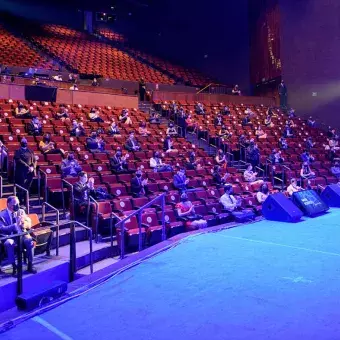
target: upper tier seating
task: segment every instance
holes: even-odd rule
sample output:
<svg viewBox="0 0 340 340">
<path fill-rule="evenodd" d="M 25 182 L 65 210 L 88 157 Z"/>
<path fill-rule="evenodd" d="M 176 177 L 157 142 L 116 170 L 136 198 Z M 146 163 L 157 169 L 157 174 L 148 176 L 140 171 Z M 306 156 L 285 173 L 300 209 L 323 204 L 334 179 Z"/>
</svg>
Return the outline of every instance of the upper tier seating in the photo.
<svg viewBox="0 0 340 340">
<path fill-rule="evenodd" d="M 212 80 L 205 76 L 194 70 L 177 65 L 170 62 L 161 58 L 148 54 L 136 49 L 129 47 L 125 47 L 130 53 L 139 57 L 157 66 L 164 71 L 168 72 L 175 77 L 182 79 L 186 83 L 197 86 L 203 86 L 208 84 Z M 125 42 L 124 36 L 111 30 L 111 29 L 106 28 L 104 29 L 100 29 L 96 32 L 102 35 L 108 39 L 117 42 Z"/>
<path fill-rule="evenodd" d="M 86 34 L 63 26 L 55 25 L 44 25 L 42 28 L 42 35 L 35 35 L 31 37 L 33 41 L 43 47 L 49 53 L 57 57 L 82 74 L 98 75 L 109 78 L 124 80 L 137 81 L 143 77 L 145 81 L 156 83 L 172 84 L 173 82 L 170 78 L 158 71 L 136 60 L 127 54 L 113 47 L 106 43 L 101 42 L 97 39 Z"/>
<path fill-rule="evenodd" d="M 46 60 L 35 51 L 28 46 L 24 41 L 7 31 L 4 27 L 0 25 L 0 64 L 8 66 L 14 66 L 33 67 L 47 69 L 52 69 L 52 62 Z"/>
</svg>

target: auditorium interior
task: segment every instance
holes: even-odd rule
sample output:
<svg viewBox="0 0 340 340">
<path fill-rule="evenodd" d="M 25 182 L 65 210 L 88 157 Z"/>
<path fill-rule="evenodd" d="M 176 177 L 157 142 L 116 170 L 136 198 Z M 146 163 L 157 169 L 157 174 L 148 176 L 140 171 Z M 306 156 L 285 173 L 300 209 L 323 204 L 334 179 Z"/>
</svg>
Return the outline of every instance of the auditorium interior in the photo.
<svg viewBox="0 0 340 340">
<path fill-rule="evenodd" d="M 195 1 L 116 0 L 80 1 L 4 0 L 0 5 L 0 336 L 4 339 L 119 339 L 180 340 L 293 339 L 339 339 L 338 280 L 340 193 L 340 122 L 336 113 L 340 110 L 338 54 L 340 31 L 338 20 L 340 5 L 337 1 L 250 0 L 226 1 L 199 4 Z"/>
</svg>

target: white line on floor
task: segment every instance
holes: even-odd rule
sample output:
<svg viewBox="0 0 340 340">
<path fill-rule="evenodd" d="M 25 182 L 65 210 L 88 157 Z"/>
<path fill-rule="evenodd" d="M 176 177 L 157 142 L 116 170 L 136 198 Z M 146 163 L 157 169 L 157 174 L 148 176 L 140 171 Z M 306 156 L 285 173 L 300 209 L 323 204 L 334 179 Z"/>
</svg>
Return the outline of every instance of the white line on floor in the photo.
<svg viewBox="0 0 340 340">
<path fill-rule="evenodd" d="M 64 340 L 72 340 L 74 339 L 65 334 L 49 323 L 40 317 L 34 317 L 32 320 L 40 324 L 52 332 L 59 337 Z"/>
<path fill-rule="evenodd" d="M 291 246 L 289 245 L 272 242 L 258 240 L 246 238 L 230 236 L 222 235 L 218 235 L 221 237 L 245 241 L 258 243 L 263 244 L 273 245 L 283 247 L 294 249 L 307 251 L 317 253 L 323 254 L 336 256 L 340 256 L 340 254 L 338 253 L 329 252 L 318 250 L 301 247 Z"/>
</svg>

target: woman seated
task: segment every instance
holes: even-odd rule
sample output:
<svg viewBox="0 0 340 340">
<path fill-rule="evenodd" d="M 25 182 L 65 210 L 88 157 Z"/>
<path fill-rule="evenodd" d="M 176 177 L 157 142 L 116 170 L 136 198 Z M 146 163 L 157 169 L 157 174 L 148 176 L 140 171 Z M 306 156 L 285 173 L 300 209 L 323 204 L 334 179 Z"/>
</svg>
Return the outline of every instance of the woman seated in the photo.
<svg viewBox="0 0 340 340">
<path fill-rule="evenodd" d="M 191 151 L 188 158 L 186 158 L 186 169 L 189 170 L 196 170 L 200 165 L 197 159 L 196 160 L 195 152 L 193 151 Z"/>
<path fill-rule="evenodd" d="M 272 153 L 270 154 L 269 158 L 274 166 L 274 164 L 280 164 L 284 162 L 284 159 L 281 154 L 281 151 L 276 149 L 273 149 Z"/>
<path fill-rule="evenodd" d="M 287 192 L 289 196 L 291 196 L 296 192 L 304 190 L 299 186 L 297 184 L 297 180 L 294 178 L 291 179 L 291 183 L 287 188 Z"/>
<path fill-rule="evenodd" d="M 166 153 L 175 152 L 179 151 L 178 150 L 174 148 L 172 138 L 171 140 L 171 136 L 166 136 L 165 141 L 164 139 L 163 149 Z"/>
<path fill-rule="evenodd" d="M 140 135 L 146 137 L 150 135 L 152 133 L 148 131 L 146 124 L 146 122 L 140 122 L 138 131 Z"/>
<path fill-rule="evenodd" d="M 232 137 L 232 133 L 227 129 L 225 125 L 222 125 L 221 129 L 218 132 L 218 136 L 224 141 L 228 140 Z"/>
<path fill-rule="evenodd" d="M 257 202 L 261 204 L 266 200 L 270 193 L 269 192 L 269 188 L 267 184 L 268 183 L 264 183 L 260 186 L 259 190 L 256 195 Z"/>
<path fill-rule="evenodd" d="M 118 121 L 125 125 L 132 125 L 132 121 L 130 117 L 129 118 L 129 114 L 128 109 L 123 109 L 118 119 L 120 120 Z"/>
<path fill-rule="evenodd" d="M 218 165 L 224 169 L 226 168 L 227 162 L 225 155 L 222 149 L 219 149 L 215 157 L 215 161 L 217 165 Z"/>
<path fill-rule="evenodd" d="M 55 143 L 51 141 L 51 137 L 50 134 L 45 134 L 39 144 L 39 148 L 43 153 L 44 154 L 59 154 L 64 158 L 65 153 L 64 150 L 56 148 L 55 147 Z"/>
<path fill-rule="evenodd" d="M 176 204 L 176 209 L 178 217 L 186 219 L 185 220 L 185 226 L 188 231 L 195 230 L 207 227 L 207 222 L 200 216 L 195 213 L 194 205 L 193 205 L 191 201 L 190 202 L 186 193 L 182 193 L 181 197 L 180 198 L 180 203 Z"/>
<path fill-rule="evenodd" d="M 25 108 L 25 107 L 22 102 L 20 102 L 15 110 L 15 117 L 17 118 L 21 118 L 23 119 L 28 118 L 32 118 L 32 116 L 29 110 Z"/>
<path fill-rule="evenodd" d="M 152 110 L 150 114 L 149 121 L 150 124 L 159 124 L 160 122 L 160 114 L 157 112 L 153 110 Z"/>
<path fill-rule="evenodd" d="M 311 170 L 308 162 L 304 162 L 300 171 L 300 174 L 301 178 L 305 179 L 309 179 L 315 177 L 315 173 L 312 171 Z"/>
<path fill-rule="evenodd" d="M 197 124 L 193 118 L 192 118 L 191 114 L 189 114 L 185 121 L 186 123 L 187 129 L 190 131 L 195 132 L 197 128 Z"/>
<path fill-rule="evenodd" d="M 88 116 L 91 122 L 104 122 L 104 120 L 100 117 L 100 113 L 98 109 L 94 108 L 92 108 Z"/>
<path fill-rule="evenodd" d="M 111 135 L 120 135 L 120 132 L 118 126 L 115 121 L 113 117 L 112 120 L 112 121 L 110 126 L 108 130 L 108 134 Z"/>
<path fill-rule="evenodd" d="M 245 181 L 250 183 L 251 184 L 262 184 L 263 182 L 263 180 L 258 180 L 257 177 L 258 173 L 253 171 L 253 167 L 250 163 L 247 168 L 244 172 L 244 177 Z"/>
<path fill-rule="evenodd" d="M 160 152 L 156 151 L 153 153 L 153 157 L 150 158 L 150 168 L 154 170 L 155 172 L 159 172 L 172 171 L 172 167 L 169 165 L 163 163 L 162 161 Z"/>
<path fill-rule="evenodd" d="M 267 134 L 264 131 L 261 126 L 257 126 L 259 127 L 255 130 L 255 135 L 256 135 L 258 139 L 265 139 L 267 138 Z"/>
<path fill-rule="evenodd" d="M 178 135 L 178 131 L 177 130 L 173 123 L 170 122 L 168 127 L 166 131 L 166 134 L 170 136 L 175 137 Z"/>
</svg>

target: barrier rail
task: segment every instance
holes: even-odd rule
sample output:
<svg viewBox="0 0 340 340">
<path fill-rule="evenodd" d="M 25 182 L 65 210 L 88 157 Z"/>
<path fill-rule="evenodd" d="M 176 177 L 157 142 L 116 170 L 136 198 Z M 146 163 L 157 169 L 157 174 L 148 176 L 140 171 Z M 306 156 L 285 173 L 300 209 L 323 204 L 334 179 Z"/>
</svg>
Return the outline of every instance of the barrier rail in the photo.
<svg viewBox="0 0 340 340">
<path fill-rule="evenodd" d="M 64 218 L 66 218 L 66 209 L 64 193 L 64 185 L 65 185 L 71 189 L 70 191 L 71 207 L 71 218 L 75 219 L 74 201 L 74 194 L 73 185 L 69 182 L 64 179 L 63 178 L 61 182 L 62 198 L 62 202 Z"/>
<path fill-rule="evenodd" d="M 17 184 L 14 184 L 14 195 L 17 196 L 17 187 L 20 190 L 25 192 L 26 198 L 26 213 L 29 214 L 29 191 L 21 186 Z"/>
<path fill-rule="evenodd" d="M 154 204 L 157 201 L 161 199 L 162 201 L 162 240 L 163 242 L 166 238 L 165 225 L 165 219 L 164 221 L 165 215 L 164 211 L 165 207 L 165 197 L 166 193 L 162 193 L 162 194 L 156 197 L 146 204 L 128 216 L 124 218 L 116 224 L 116 228 L 120 228 L 121 233 L 120 242 L 120 258 L 123 259 L 125 254 L 125 222 L 137 215 L 138 215 L 139 236 L 138 245 L 138 250 L 141 251 L 142 249 L 142 236 L 141 227 L 142 229 L 141 217 L 142 211 L 147 208 Z"/>
<path fill-rule="evenodd" d="M 59 243 L 60 245 L 59 238 L 59 231 L 60 215 L 59 210 L 48 203 L 47 202 L 43 202 L 42 207 L 42 218 L 44 223 L 45 221 L 46 207 L 47 207 L 56 212 L 56 225 L 56 256 L 60 255 L 59 254 Z"/>
</svg>

